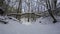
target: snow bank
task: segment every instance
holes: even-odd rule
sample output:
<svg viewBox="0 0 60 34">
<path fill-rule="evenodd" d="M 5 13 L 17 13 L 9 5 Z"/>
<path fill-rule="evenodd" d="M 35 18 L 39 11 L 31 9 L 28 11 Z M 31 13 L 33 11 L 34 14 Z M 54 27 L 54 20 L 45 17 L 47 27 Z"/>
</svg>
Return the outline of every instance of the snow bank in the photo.
<svg viewBox="0 0 60 34">
<path fill-rule="evenodd" d="M 32 25 L 24 25 L 24 24 L 21 24 L 18 22 L 11 19 L 7 19 L 10 22 L 8 24 L 2 24 L 2 23 L 0 23 L 0 34 L 60 34 L 60 22 L 59 23 L 58 22 L 56 24 L 46 24 L 44 25 L 44 24 L 38 23 L 38 20 L 43 22 L 42 23 L 46 22 L 46 23 L 50 23 L 50 21 L 52 22 L 51 20 L 52 20 L 50 17 L 47 17 L 47 18 L 39 18 L 39 19 L 37 19 L 36 23 L 34 24 L 31 23 Z M 22 22 L 24 19 L 22 19 Z M 24 23 L 24 22 L 27 23 L 27 22 L 25 22 L 25 21 L 23 22 Z M 49 20 L 48 18 L 50 18 Z M 49 21 L 50 20 L 50 21 Z"/>
<path fill-rule="evenodd" d="M 27 18 L 22 18 L 21 20 L 22 24 L 29 25 L 33 24 L 32 23 L 27 21 Z"/>
</svg>

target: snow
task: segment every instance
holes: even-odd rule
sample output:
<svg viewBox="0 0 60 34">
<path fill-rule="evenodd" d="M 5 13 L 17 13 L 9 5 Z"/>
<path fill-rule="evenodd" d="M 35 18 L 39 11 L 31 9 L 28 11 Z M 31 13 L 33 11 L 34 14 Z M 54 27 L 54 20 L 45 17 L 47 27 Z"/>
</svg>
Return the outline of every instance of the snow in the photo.
<svg viewBox="0 0 60 34">
<path fill-rule="evenodd" d="M 24 18 L 20 21 L 23 22 L 24 24 L 20 24 L 20 22 L 16 21 L 13 20 L 13 19 L 5 19 L 8 20 L 8 24 L 2 24 L 2 23 L 0 23 L 0 34 L 60 34 L 60 22 L 58 22 L 55 24 L 52 23 L 52 20 L 53 20 L 51 17 L 46 17 L 46 18 L 43 18 L 43 17 L 39 18 L 36 20 L 37 21 L 32 24 L 32 23 L 25 21 Z M 60 18 L 58 16 L 56 17 L 58 19 Z M 42 23 L 39 23 L 40 20 Z M 25 23 L 26 23 L 26 24 Z M 45 23 L 45 24 L 44 24 Z M 24 25 L 25 24 L 25 25 Z"/>
</svg>

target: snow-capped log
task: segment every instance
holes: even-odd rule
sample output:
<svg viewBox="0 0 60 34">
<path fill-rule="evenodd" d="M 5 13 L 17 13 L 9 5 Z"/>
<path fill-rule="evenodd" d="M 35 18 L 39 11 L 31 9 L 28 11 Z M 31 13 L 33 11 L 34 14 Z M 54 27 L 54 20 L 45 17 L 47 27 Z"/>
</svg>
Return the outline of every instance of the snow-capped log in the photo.
<svg viewBox="0 0 60 34">
<path fill-rule="evenodd" d="M 9 23 L 8 22 L 4 16 L 0 16 L 0 22 L 5 24 Z"/>
<path fill-rule="evenodd" d="M 8 16 L 8 19 L 12 19 L 14 21 L 19 21 L 19 20 L 11 16 Z"/>
<path fill-rule="evenodd" d="M 5 24 L 9 23 L 8 22 L 4 20 L 0 20 L 0 22 L 1 22 Z"/>
</svg>

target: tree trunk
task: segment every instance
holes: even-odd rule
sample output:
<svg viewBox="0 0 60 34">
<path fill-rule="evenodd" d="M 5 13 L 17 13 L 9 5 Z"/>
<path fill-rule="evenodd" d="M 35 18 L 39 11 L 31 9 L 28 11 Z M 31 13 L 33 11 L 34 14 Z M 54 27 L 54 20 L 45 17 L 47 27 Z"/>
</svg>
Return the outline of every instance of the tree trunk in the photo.
<svg viewBox="0 0 60 34">
<path fill-rule="evenodd" d="M 54 20 L 53 23 L 56 23 L 57 21 L 53 15 L 51 9 L 48 9 L 48 11 L 50 15 L 53 19 Z"/>
<path fill-rule="evenodd" d="M 57 0 L 55 0 L 54 2 L 54 6 L 56 10 L 56 8 Z"/>
<path fill-rule="evenodd" d="M 47 8 L 50 15 L 53 19 L 54 20 L 53 23 L 56 23 L 57 21 L 53 15 L 52 12 L 49 0 L 47 0 L 46 5 L 47 3 Z M 48 9 L 48 7 L 49 7 L 49 8 Z"/>
<path fill-rule="evenodd" d="M 19 5 L 18 6 L 16 18 L 19 20 L 20 20 L 21 16 L 22 15 L 18 16 L 18 13 L 21 13 L 22 9 L 22 0 L 19 0 Z"/>
<path fill-rule="evenodd" d="M 4 16 L 8 14 L 8 8 L 10 1 L 11 0 L 7 0 L 8 4 L 7 2 L 5 9 Z"/>
</svg>

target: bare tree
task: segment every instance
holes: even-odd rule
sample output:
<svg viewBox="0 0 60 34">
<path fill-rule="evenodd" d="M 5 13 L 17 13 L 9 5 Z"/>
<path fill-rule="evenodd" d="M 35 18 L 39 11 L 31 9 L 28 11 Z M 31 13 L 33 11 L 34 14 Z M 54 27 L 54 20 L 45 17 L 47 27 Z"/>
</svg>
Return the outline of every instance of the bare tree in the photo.
<svg viewBox="0 0 60 34">
<path fill-rule="evenodd" d="M 6 6 L 5 9 L 4 15 L 7 15 L 8 10 L 7 12 L 8 8 L 9 5 L 10 1 L 11 0 L 7 0 Z M 5 2 L 6 2 L 6 1 L 5 0 Z"/>
<path fill-rule="evenodd" d="M 56 8 L 57 0 L 54 0 L 54 6 L 56 10 Z"/>
<path fill-rule="evenodd" d="M 16 18 L 19 20 L 20 20 L 21 16 L 22 15 L 18 16 L 18 12 L 19 13 L 21 14 L 22 8 L 22 0 L 19 0 L 19 5 L 18 6 Z"/>
<path fill-rule="evenodd" d="M 29 15 L 30 16 L 29 14 L 31 5 L 30 7 L 30 1 L 28 0 L 27 1 L 25 0 L 26 5 L 27 3 L 28 11 L 28 16 L 27 14 L 28 18 L 28 23 L 29 21 L 29 17 L 30 19 Z"/>
<path fill-rule="evenodd" d="M 50 2 L 49 0 L 46 0 L 46 3 L 48 11 L 50 15 L 54 20 L 53 23 L 56 23 L 57 21 L 53 15 L 52 12 Z M 54 2 L 55 2 L 55 1 L 54 0 Z M 56 6 L 56 3 L 55 4 Z"/>
</svg>

